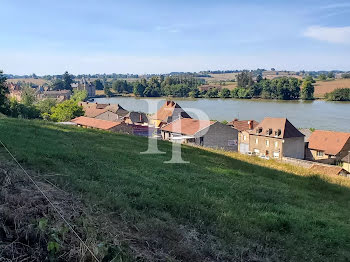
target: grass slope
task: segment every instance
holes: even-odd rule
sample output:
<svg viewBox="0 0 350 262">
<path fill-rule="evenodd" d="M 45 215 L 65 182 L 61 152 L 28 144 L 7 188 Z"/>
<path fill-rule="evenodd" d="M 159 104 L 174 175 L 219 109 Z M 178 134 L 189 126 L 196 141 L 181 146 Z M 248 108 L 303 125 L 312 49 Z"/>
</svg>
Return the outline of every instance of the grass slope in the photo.
<svg viewBox="0 0 350 262">
<path fill-rule="evenodd" d="M 263 260 L 274 261 L 280 260 L 297 261 L 303 260 L 324 261 L 344 261 L 350 258 L 350 184 L 343 179 L 334 178 L 331 183 L 327 179 L 314 175 L 300 175 L 304 170 L 270 161 L 265 162 L 251 158 L 247 159 L 237 154 L 229 154 L 189 147 L 183 148 L 183 158 L 190 164 L 165 164 L 171 157 L 171 143 L 159 142 L 161 150 L 167 153 L 162 155 L 151 155 L 139 154 L 147 149 L 147 139 L 144 138 L 73 127 L 55 125 L 42 122 L 10 119 L 0 119 L 0 138 L 26 167 L 41 173 L 53 172 L 60 175 L 50 176 L 50 180 L 65 189 L 82 195 L 89 206 L 109 212 L 111 221 L 122 220 L 131 228 L 137 228 L 137 233 L 142 236 L 141 244 L 161 251 L 163 255 L 157 255 L 161 259 L 195 261 Z M 281 170 L 269 168 L 276 166 Z"/>
</svg>

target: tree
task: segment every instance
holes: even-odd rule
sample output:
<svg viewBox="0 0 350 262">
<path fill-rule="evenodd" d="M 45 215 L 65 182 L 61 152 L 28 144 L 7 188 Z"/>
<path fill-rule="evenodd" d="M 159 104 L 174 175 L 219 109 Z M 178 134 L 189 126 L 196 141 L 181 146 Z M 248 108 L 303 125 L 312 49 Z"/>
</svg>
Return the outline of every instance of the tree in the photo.
<svg viewBox="0 0 350 262">
<path fill-rule="evenodd" d="M 56 79 L 53 83 L 51 87 L 52 90 L 63 90 L 64 88 L 64 82 L 62 80 L 58 79 Z"/>
<path fill-rule="evenodd" d="M 35 106 L 31 105 L 28 106 L 22 103 L 19 103 L 15 98 L 11 98 L 9 104 L 9 115 L 12 117 L 20 118 L 31 119 L 38 118 L 40 114 L 40 112 Z"/>
<path fill-rule="evenodd" d="M 340 89 L 335 89 L 335 90 L 331 92 L 326 94 L 326 99 L 330 101 L 350 101 L 350 89 L 348 88 L 338 88 Z"/>
<path fill-rule="evenodd" d="M 328 72 L 327 76 L 330 80 L 331 79 L 335 78 L 335 76 L 334 72 L 330 71 L 331 72 Z"/>
<path fill-rule="evenodd" d="M 258 76 L 257 74 L 256 81 L 257 83 L 261 82 L 263 79 L 262 75 L 260 73 Z"/>
<path fill-rule="evenodd" d="M 112 88 L 108 85 L 107 84 L 104 88 L 104 94 L 108 97 L 112 96 L 113 93 L 112 93 L 110 89 Z"/>
<path fill-rule="evenodd" d="M 0 113 L 7 114 L 8 112 L 9 102 L 7 96 L 7 95 L 9 92 L 8 88 L 6 84 L 6 77 L 4 76 L 2 71 L 0 69 Z"/>
<path fill-rule="evenodd" d="M 227 88 L 223 88 L 220 92 L 220 97 L 223 98 L 229 98 L 231 97 L 231 93 L 229 89 Z"/>
<path fill-rule="evenodd" d="M 71 99 L 76 100 L 74 101 L 80 102 L 86 100 L 88 96 L 88 92 L 85 90 L 81 90 L 83 91 L 75 91 Z"/>
<path fill-rule="evenodd" d="M 217 98 L 219 93 L 218 89 L 216 88 L 211 88 L 213 89 L 209 89 L 206 94 L 206 97 L 211 98 Z"/>
<path fill-rule="evenodd" d="M 312 83 L 316 83 L 316 82 L 311 75 L 309 75 L 305 77 L 305 81 L 308 81 Z"/>
<path fill-rule="evenodd" d="M 144 95 L 144 91 L 146 87 L 141 83 L 142 82 L 137 81 L 135 83 L 134 81 L 133 90 L 133 94 L 136 96 L 143 97 Z"/>
<path fill-rule="evenodd" d="M 304 81 L 302 87 L 301 96 L 303 100 L 313 100 L 314 98 L 314 87 L 311 81 Z"/>
<path fill-rule="evenodd" d="M 340 76 L 345 79 L 346 79 L 350 78 L 350 73 L 345 73 Z"/>
<path fill-rule="evenodd" d="M 251 73 L 247 71 L 243 71 L 237 75 L 237 86 L 240 87 L 244 88 L 252 86 L 254 82 L 253 79 L 252 75 Z"/>
<path fill-rule="evenodd" d="M 24 89 L 23 87 L 21 98 L 21 103 L 25 105 L 26 106 L 32 106 L 36 100 L 35 90 L 34 89 L 29 87 L 25 87 Z"/>
<path fill-rule="evenodd" d="M 319 79 L 323 81 L 327 80 L 327 76 L 324 74 L 320 74 L 319 77 Z"/>
<path fill-rule="evenodd" d="M 73 83 L 72 76 L 66 71 L 63 76 L 63 89 L 67 90 L 71 90 L 72 92 L 72 88 L 71 84 Z"/>
<path fill-rule="evenodd" d="M 51 120 L 56 122 L 60 122 L 69 121 L 74 118 L 84 115 L 84 111 L 82 106 L 79 106 L 76 100 L 72 99 L 63 102 L 59 104 L 52 108 Z"/>
<path fill-rule="evenodd" d="M 99 79 L 98 79 L 94 81 L 94 83 L 96 90 L 103 90 L 104 88 L 104 86 L 101 80 Z"/>
<path fill-rule="evenodd" d="M 45 99 L 40 101 L 35 105 L 37 109 L 38 109 L 40 113 L 40 117 L 45 120 L 49 120 L 52 113 L 52 108 L 56 106 L 57 104 L 57 103 L 56 99 Z"/>
</svg>

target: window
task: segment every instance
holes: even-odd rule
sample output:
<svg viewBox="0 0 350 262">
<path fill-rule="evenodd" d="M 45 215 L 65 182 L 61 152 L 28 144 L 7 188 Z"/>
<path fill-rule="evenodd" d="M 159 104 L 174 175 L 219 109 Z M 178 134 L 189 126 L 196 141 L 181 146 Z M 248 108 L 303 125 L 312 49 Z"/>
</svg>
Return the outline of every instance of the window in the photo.
<svg viewBox="0 0 350 262">
<path fill-rule="evenodd" d="M 322 157 L 324 156 L 324 152 L 322 151 L 317 151 L 317 156 Z"/>
<path fill-rule="evenodd" d="M 255 144 L 258 144 L 258 138 L 255 139 Z"/>
<path fill-rule="evenodd" d="M 274 158 L 279 158 L 280 155 L 279 152 L 274 152 L 273 155 Z"/>
<path fill-rule="evenodd" d="M 265 143 L 268 148 L 269 146 L 269 140 L 266 140 Z"/>
<path fill-rule="evenodd" d="M 275 141 L 275 148 L 278 148 L 278 141 Z"/>
<path fill-rule="evenodd" d="M 247 138 L 246 135 L 243 135 L 243 139 L 245 142 Z"/>
</svg>

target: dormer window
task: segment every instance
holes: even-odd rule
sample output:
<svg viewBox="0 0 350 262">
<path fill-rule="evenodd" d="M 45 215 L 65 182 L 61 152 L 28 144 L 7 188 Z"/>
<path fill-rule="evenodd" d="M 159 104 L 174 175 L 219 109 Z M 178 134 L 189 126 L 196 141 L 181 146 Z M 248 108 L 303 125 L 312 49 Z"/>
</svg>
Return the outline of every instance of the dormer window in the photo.
<svg viewBox="0 0 350 262">
<path fill-rule="evenodd" d="M 270 128 L 266 131 L 266 135 L 271 135 L 272 133 L 272 129 Z"/>
<path fill-rule="evenodd" d="M 281 134 L 281 129 L 278 129 L 277 134 L 277 136 L 280 136 Z"/>
<path fill-rule="evenodd" d="M 257 129 L 257 133 L 261 133 L 262 132 L 262 128 L 260 127 Z"/>
</svg>

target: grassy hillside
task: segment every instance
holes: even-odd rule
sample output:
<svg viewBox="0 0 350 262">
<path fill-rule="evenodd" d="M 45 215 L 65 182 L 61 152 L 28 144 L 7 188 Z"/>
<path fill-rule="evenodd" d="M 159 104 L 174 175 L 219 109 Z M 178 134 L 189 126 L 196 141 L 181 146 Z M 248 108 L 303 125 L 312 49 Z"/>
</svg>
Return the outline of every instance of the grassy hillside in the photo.
<svg viewBox="0 0 350 262">
<path fill-rule="evenodd" d="M 128 248 L 134 258 L 153 260 L 214 261 L 250 260 L 259 261 L 304 261 L 344 261 L 350 259 L 350 183 L 342 178 L 327 179 L 321 176 L 308 174 L 306 170 L 277 163 L 273 161 L 264 161 L 231 153 L 225 153 L 188 147 L 184 147 L 183 158 L 190 164 L 167 164 L 163 162 L 171 159 L 171 143 L 160 142 L 160 149 L 167 153 L 160 155 L 145 155 L 139 153 L 147 149 L 147 139 L 138 137 L 72 127 L 61 126 L 37 121 L 29 121 L 10 119 L 0 119 L 0 138 L 9 148 L 26 168 L 33 170 L 61 188 L 82 196 L 86 205 L 90 207 L 92 216 L 103 213 L 105 218 L 99 227 L 93 230 L 101 231 L 101 239 L 114 238 L 114 245 Z M 0 147 L 3 156 L 5 151 Z M 271 169 L 277 166 L 280 170 Z"/>
</svg>

